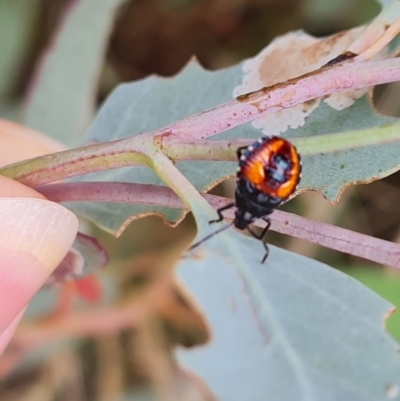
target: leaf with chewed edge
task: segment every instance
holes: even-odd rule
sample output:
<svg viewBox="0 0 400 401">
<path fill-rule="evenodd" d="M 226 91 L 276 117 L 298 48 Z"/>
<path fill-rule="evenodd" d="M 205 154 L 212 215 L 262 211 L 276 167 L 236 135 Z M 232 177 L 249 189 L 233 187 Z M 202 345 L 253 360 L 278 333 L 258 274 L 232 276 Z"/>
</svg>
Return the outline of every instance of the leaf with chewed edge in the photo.
<svg viewBox="0 0 400 401">
<path fill-rule="evenodd" d="M 269 399 L 276 401 L 296 400 L 309 401 L 350 400 L 354 401 L 399 399 L 400 379 L 400 360 L 398 344 L 384 331 L 384 321 L 392 308 L 388 303 L 350 277 L 319 262 L 271 246 L 269 257 L 264 265 L 260 264 L 263 248 L 260 242 L 229 229 L 207 241 L 207 245 L 199 247 L 185 256 L 177 268 L 178 275 L 195 297 L 211 326 L 212 340 L 208 345 L 192 350 L 177 350 L 178 361 L 201 377 L 221 401 L 262 401 Z M 206 235 L 206 229 L 199 237 Z"/>
<path fill-rule="evenodd" d="M 192 61 L 177 76 L 170 78 L 151 77 L 134 83 L 121 85 L 109 98 L 102 108 L 85 138 L 87 143 L 108 141 L 158 129 L 189 115 L 208 109 L 229 100 L 234 89 L 239 84 L 242 77 L 242 65 L 214 72 L 205 71 Z M 332 202 L 337 201 L 339 194 L 346 186 L 369 181 L 385 176 L 399 168 L 398 155 L 400 151 L 399 142 L 331 153 L 310 155 L 303 157 L 303 174 L 301 187 L 320 191 Z M 284 135 L 289 138 L 304 137 L 393 124 L 399 119 L 377 115 L 365 95 L 351 107 L 341 111 L 335 110 L 323 103 L 309 116 L 304 126 L 295 130 L 290 128 Z M 67 205 L 78 213 L 90 219 L 107 231 L 117 233 L 127 220 L 150 214 L 161 214 L 168 222 L 178 221 L 182 212 L 168 208 L 140 205 L 116 205 L 112 203 L 76 203 Z M 230 162 L 198 161 L 185 161 L 175 164 L 199 191 L 207 190 L 225 178 L 235 173 L 236 163 Z M 147 184 L 164 185 L 148 167 L 133 167 L 92 174 L 74 180 L 133 182 Z M 255 139 L 262 133 L 248 123 L 212 137 L 216 139 L 248 138 Z"/>
<path fill-rule="evenodd" d="M 265 251 L 261 242 L 238 233 L 224 223 L 210 227 L 209 221 L 216 213 L 183 175 L 178 172 L 169 159 L 159 153 L 154 158 L 154 167 L 192 212 L 196 220 L 199 232 L 197 240 L 206 238 L 211 232 L 220 231 L 205 243 L 201 242 L 185 255 L 178 266 L 177 274 L 194 296 L 211 325 L 211 343 L 194 351 L 177 353 L 180 360 L 203 379 L 220 401 L 251 400 L 303 400 L 307 401 L 347 399 L 356 400 L 381 400 L 386 396 L 399 399 L 400 379 L 400 357 L 397 343 L 384 332 L 382 321 L 391 309 L 389 304 L 351 278 L 313 260 L 273 247 L 265 264 L 259 263 Z"/>
<path fill-rule="evenodd" d="M 70 251 L 68 253 L 49 277 L 46 281 L 44 285 L 49 286 L 66 281 L 72 280 L 76 278 L 85 276 L 93 273 L 107 265 L 108 261 L 108 256 L 105 250 L 96 239 L 85 234 L 79 232 L 76 237 Z"/>
<path fill-rule="evenodd" d="M 177 76 L 170 78 L 150 77 L 140 81 L 119 86 L 108 99 L 100 111 L 85 138 L 85 143 L 103 142 L 157 129 L 189 115 L 196 113 L 229 100 L 234 86 L 240 82 L 239 66 L 214 72 L 207 71 L 200 67 L 196 61 L 191 61 Z M 68 203 L 68 206 L 81 215 L 95 222 L 108 231 L 115 232 L 132 216 L 142 216 L 148 214 L 162 214 L 167 221 L 174 222 L 182 215 L 181 211 L 163 207 L 124 204 L 116 206 L 115 203 Z M 177 166 L 193 183 L 199 189 L 210 187 L 217 180 L 232 174 L 235 169 L 235 163 L 228 162 L 214 163 L 201 162 L 178 162 Z M 134 167 L 115 170 L 111 170 L 76 178 L 73 180 L 110 181 L 130 182 L 163 185 L 162 181 L 148 167 Z M 231 136 L 240 137 L 241 128 L 239 127 L 217 137 L 224 138 Z M 248 135 L 256 136 L 253 129 Z"/>
</svg>

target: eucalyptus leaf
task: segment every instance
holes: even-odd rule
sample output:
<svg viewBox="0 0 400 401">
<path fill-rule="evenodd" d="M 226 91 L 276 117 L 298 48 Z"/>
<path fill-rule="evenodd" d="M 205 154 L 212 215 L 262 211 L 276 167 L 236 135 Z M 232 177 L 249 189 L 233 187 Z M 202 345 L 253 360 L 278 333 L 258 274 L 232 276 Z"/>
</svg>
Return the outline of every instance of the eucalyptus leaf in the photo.
<svg viewBox="0 0 400 401">
<path fill-rule="evenodd" d="M 106 101 L 85 137 L 85 143 L 109 141 L 159 129 L 180 119 L 218 105 L 231 99 L 234 89 L 240 82 L 243 73 L 241 65 L 213 72 L 207 71 L 200 67 L 196 61 L 191 61 L 177 76 L 170 78 L 150 77 L 137 82 L 122 85 L 116 89 Z M 346 186 L 361 182 L 366 182 L 389 174 L 399 168 L 398 154 L 400 150 L 400 144 L 386 144 L 326 154 L 317 154 L 303 157 L 303 173 L 301 187 L 319 190 L 332 202 L 336 201 L 340 193 Z M 290 138 L 304 137 L 391 124 L 399 120 L 377 114 L 369 102 L 368 97 L 364 96 L 351 107 L 338 112 L 322 102 L 310 116 L 303 127 L 286 131 L 283 136 Z M 114 233 L 132 216 L 154 213 L 162 214 L 167 221 L 176 221 L 181 215 L 179 211 L 161 207 L 126 205 L 116 207 L 114 203 L 68 204 L 74 211 L 97 223 L 101 227 Z M 176 163 L 177 167 L 198 190 L 202 191 L 210 188 L 222 179 L 235 173 L 236 163 L 228 162 L 196 161 Z M 87 175 L 73 180 L 117 181 L 164 185 L 160 180 L 148 167 L 133 167 Z M 261 131 L 249 124 L 245 124 L 214 136 L 213 139 L 249 138 L 253 139 L 261 136 Z"/>
<path fill-rule="evenodd" d="M 214 237 L 184 257 L 178 267 L 178 275 L 194 295 L 209 321 L 212 337 L 210 344 L 193 350 L 179 350 L 177 354 L 180 362 L 204 379 L 220 401 L 265 400 L 283 401 L 290 400 L 314 401 L 347 400 L 358 401 L 387 399 L 389 390 L 400 388 L 400 366 L 399 345 L 383 330 L 383 322 L 392 306 L 352 278 L 321 263 L 271 246 L 269 258 L 263 266 L 260 262 L 264 250 L 260 242 L 230 230 Z"/>
</svg>

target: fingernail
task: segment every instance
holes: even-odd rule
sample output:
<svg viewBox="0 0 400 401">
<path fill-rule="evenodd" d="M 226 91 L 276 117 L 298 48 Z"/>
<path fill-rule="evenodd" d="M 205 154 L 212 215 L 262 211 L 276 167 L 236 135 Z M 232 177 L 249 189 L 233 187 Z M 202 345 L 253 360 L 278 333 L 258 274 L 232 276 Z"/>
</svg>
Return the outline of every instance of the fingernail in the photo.
<svg viewBox="0 0 400 401">
<path fill-rule="evenodd" d="M 26 305 L 42 285 L 46 279 L 61 261 L 70 248 L 77 232 L 78 222 L 75 215 L 63 207 L 48 200 L 24 198 L 0 198 L 0 317 L 0 333 L 2 333 Z"/>
<path fill-rule="evenodd" d="M 78 221 L 75 215 L 67 209 L 60 205 L 50 201 L 41 199 L 25 198 L 0 198 L 0 247 L 28 252 L 34 256 L 45 266 L 49 269 L 48 274 L 58 265 L 70 248 L 76 236 L 78 225 Z"/>
</svg>

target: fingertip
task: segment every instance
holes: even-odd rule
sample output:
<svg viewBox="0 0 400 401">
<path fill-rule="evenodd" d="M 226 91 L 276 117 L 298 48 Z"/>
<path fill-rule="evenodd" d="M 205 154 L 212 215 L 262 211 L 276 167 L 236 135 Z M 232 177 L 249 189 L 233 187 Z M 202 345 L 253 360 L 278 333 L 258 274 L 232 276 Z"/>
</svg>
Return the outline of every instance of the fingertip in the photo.
<svg viewBox="0 0 400 401">
<path fill-rule="evenodd" d="M 2 354 L 9 342 L 15 331 L 15 330 L 23 316 L 24 310 L 19 313 L 3 332 L 0 332 L 0 355 Z"/>
<path fill-rule="evenodd" d="M 0 219 L 1 223 L 0 238 L 0 247 L 27 252 L 31 254 L 35 257 L 45 266 L 49 269 L 48 274 L 59 264 L 70 248 L 75 238 L 78 227 L 78 219 L 74 214 L 64 207 L 48 200 L 28 198 L 0 198 Z"/>
<path fill-rule="evenodd" d="M 0 238 L 0 306 L 0 333 L 7 329 L 13 320 L 24 308 L 65 256 L 74 241 L 78 227 L 78 220 L 74 214 L 62 206 L 47 200 L 28 198 L 0 198 L 0 219 L 1 223 Z"/>
</svg>

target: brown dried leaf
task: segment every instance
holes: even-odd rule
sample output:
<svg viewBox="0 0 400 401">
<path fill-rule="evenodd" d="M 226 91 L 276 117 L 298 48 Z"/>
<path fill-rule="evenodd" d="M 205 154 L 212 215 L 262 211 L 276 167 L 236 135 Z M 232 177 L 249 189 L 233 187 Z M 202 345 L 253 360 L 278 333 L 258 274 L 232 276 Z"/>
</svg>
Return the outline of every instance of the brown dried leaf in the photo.
<svg viewBox="0 0 400 401">
<path fill-rule="evenodd" d="M 278 38 L 256 56 L 243 64 L 244 75 L 241 84 L 234 89 L 234 95 L 236 96 L 260 89 L 310 72 L 319 68 L 345 50 L 363 31 L 365 27 L 359 27 L 348 31 L 344 31 L 322 39 L 316 38 L 302 31 L 292 32 Z M 304 125 L 307 117 L 318 107 L 321 101 L 317 99 L 288 109 L 282 110 L 254 121 L 253 126 L 262 130 L 265 135 L 278 134 L 289 128 L 297 128 Z M 368 89 L 354 90 L 331 95 L 324 99 L 325 103 L 338 111 L 351 106 L 355 100 L 360 98 L 369 90 Z"/>
</svg>

